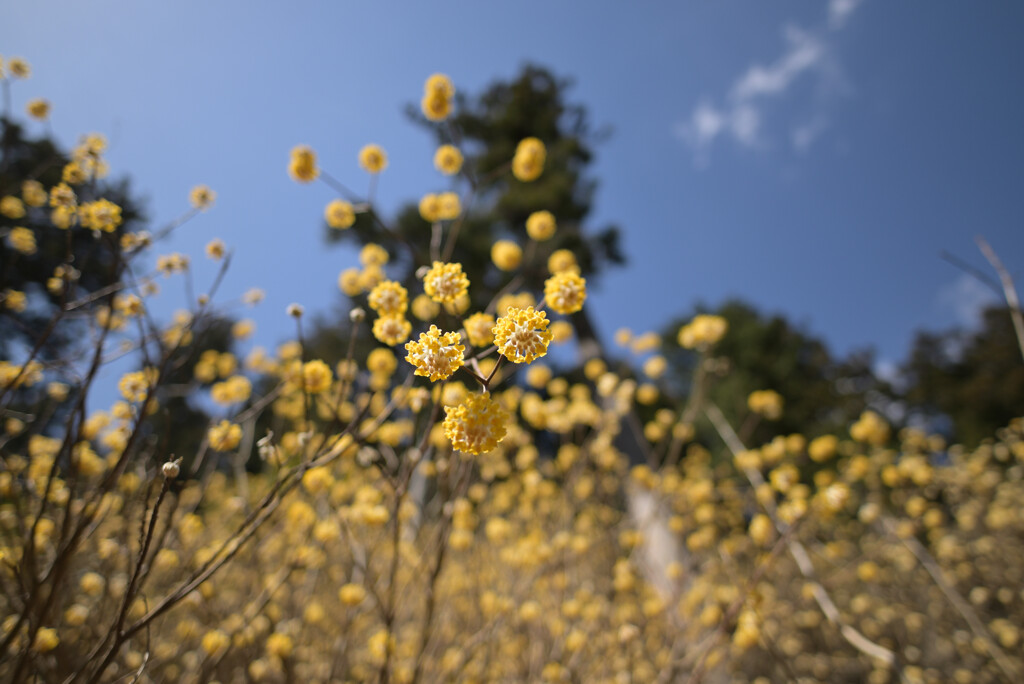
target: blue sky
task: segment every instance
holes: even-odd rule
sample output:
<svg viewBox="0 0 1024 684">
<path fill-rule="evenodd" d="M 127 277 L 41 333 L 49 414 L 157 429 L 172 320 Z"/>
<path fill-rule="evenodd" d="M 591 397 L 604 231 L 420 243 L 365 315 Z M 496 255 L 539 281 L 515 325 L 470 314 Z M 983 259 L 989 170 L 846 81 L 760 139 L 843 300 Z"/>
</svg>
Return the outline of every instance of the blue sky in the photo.
<svg viewBox="0 0 1024 684">
<path fill-rule="evenodd" d="M 739 297 L 804 325 L 840 353 L 870 346 L 888 363 L 902 359 L 916 330 L 970 322 L 989 293 L 938 257 L 946 249 L 984 268 L 972 238 L 983 233 L 1023 283 L 1024 95 L 1020 36 L 1024 31 L 1024 4 L 1012 2 L 850 0 L 717 2 L 319 3 L 65 1 L 8 2 L 0 22 L 0 54 L 29 59 L 34 76 L 14 89 L 17 108 L 38 95 L 54 102 L 53 128 L 66 145 L 90 130 L 109 136 L 112 172 L 131 176 L 157 224 L 182 213 L 191 186 L 206 182 L 218 193 L 217 207 L 183 228 L 162 250 L 192 253 L 200 289 L 214 274 L 200 253 L 212 237 L 224 238 L 236 256 L 222 293 L 232 299 L 254 285 L 267 290 L 267 302 L 245 315 L 258 321 L 257 343 L 272 347 L 292 331 L 283 308 L 295 300 L 312 312 L 327 311 L 341 299 L 334 280 L 356 257 L 343 247 L 324 248 L 321 229 L 322 206 L 333 197 L 325 185 L 297 186 L 285 175 L 288 152 L 297 143 L 313 145 L 326 169 L 358 190 L 366 185 L 355 154 L 368 141 L 383 145 L 391 157 L 377 196 L 386 210 L 445 185 L 431 165 L 432 141 L 402 115 L 406 103 L 417 102 L 428 74 L 443 71 L 465 92 L 478 92 L 495 79 L 511 77 L 529 60 L 575 80 L 570 98 L 587 106 L 595 125 L 612 127 L 613 136 L 599 146 L 593 173 L 600 182 L 592 224 L 621 224 L 630 265 L 606 275 L 590 301 L 602 331 L 652 329 L 702 303 Z M 158 299 L 169 311 L 184 301 L 172 280 Z"/>
</svg>

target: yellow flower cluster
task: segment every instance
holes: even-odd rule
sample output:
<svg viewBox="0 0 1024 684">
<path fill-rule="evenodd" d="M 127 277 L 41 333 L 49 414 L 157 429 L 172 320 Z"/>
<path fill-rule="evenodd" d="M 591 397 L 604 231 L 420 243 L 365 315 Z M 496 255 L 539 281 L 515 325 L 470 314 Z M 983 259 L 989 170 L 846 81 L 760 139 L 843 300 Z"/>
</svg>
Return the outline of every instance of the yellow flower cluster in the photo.
<svg viewBox="0 0 1024 684">
<path fill-rule="evenodd" d="M 366 171 L 371 174 L 377 174 L 383 171 L 387 167 L 388 161 L 387 156 L 383 149 L 378 145 L 374 144 L 368 144 L 361 149 L 358 156 L 360 166 Z"/>
<path fill-rule="evenodd" d="M 207 437 L 210 447 L 216 451 L 224 452 L 233 450 L 237 447 L 241 439 L 242 433 L 240 426 L 223 419 L 222 421 L 208 430 Z"/>
<path fill-rule="evenodd" d="M 455 90 L 451 80 L 443 74 L 432 74 L 425 83 L 423 98 L 421 102 L 421 108 L 424 115 L 430 121 L 441 121 L 448 117 L 451 110 L 451 100 L 454 96 Z"/>
<path fill-rule="evenodd" d="M 429 193 L 423 196 L 418 205 L 420 215 L 425 221 L 432 223 L 443 220 L 453 220 L 461 214 L 461 203 L 458 195 L 452 191 L 438 194 Z"/>
<path fill-rule="evenodd" d="M 468 278 L 463 271 L 460 263 L 444 263 L 435 261 L 423 279 L 425 292 L 433 301 L 444 304 L 454 303 L 458 298 L 466 295 L 470 284 Z"/>
<path fill-rule="evenodd" d="M 715 315 L 701 314 L 694 317 L 692 321 L 681 328 L 678 333 L 678 342 L 680 346 L 689 349 L 705 350 L 719 341 L 728 329 L 728 323 L 724 318 Z"/>
<path fill-rule="evenodd" d="M 546 148 L 538 138 L 530 137 L 524 139 L 518 143 L 512 163 L 513 175 L 522 182 L 529 182 L 535 180 L 542 174 L 546 158 Z"/>
<path fill-rule="evenodd" d="M 759 390 L 751 393 L 748 397 L 748 408 L 753 412 L 760 415 L 769 420 L 777 420 L 781 417 L 783 408 L 784 400 L 778 393 L 772 390 Z"/>
<path fill-rule="evenodd" d="M 586 281 L 576 273 L 570 270 L 566 270 L 557 273 L 546 280 L 544 289 L 546 302 L 555 312 L 566 315 L 581 311 L 586 298 Z"/>
<path fill-rule="evenodd" d="M 508 417 L 498 403 L 492 400 L 487 393 L 470 395 L 458 406 L 445 408 L 446 416 L 443 424 L 445 434 L 451 442 L 454 449 L 469 454 L 478 455 L 492 451 L 502 440 L 506 434 Z"/>
<path fill-rule="evenodd" d="M 524 309 L 509 307 L 506 314 L 497 320 L 493 330 L 495 343 L 500 354 L 514 363 L 532 363 L 535 359 L 545 356 L 553 335 L 548 329 L 549 322 L 543 310 L 537 310 L 532 306 Z"/>
<path fill-rule="evenodd" d="M 328 203 L 325 209 L 325 220 L 328 226 L 335 229 L 346 229 L 352 226 L 355 221 L 355 212 L 351 203 L 341 199 L 335 199 Z"/>
<path fill-rule="evenodd" d="M 82 226 L 87 229 L 96 230 L 104 232 L 113 232 L 122 222 L 122 211 L 120 206 L 105 199 L 100 199 L 95 201 L 82 204 L 79 208 L 79 219 Z"/>
<path fill-rule="evenodd" d="M 320 172 L 318 166 L 315 152 L 308 146 L 301 145 L 293 148 L 288 168 L 289 175 L 297 182 L 306 183 L 312 182 L 318 178 Z"/>
<path fill-rule="evenodd" d="M 464 159 L 460 150 L 453 145 L 446 144 L 441 146 L 435 151 L 434 162 L 435 168 L 442 173 L 446 175 L 455 175 L 461 170 Z"/>
<path fill-rule="evenodd" d="M 456 332 L 443 333 L 433 324 L 426 333 L 420 333 L 419 340 L 406 343 L 405 348 L 408 353 L 406 360 L 415 367 L 415 375 L 428 377 L 432 382 L 448 378 L 463 365 L 465 348 L 460 342 L 462 337 Z"/>
</svg>

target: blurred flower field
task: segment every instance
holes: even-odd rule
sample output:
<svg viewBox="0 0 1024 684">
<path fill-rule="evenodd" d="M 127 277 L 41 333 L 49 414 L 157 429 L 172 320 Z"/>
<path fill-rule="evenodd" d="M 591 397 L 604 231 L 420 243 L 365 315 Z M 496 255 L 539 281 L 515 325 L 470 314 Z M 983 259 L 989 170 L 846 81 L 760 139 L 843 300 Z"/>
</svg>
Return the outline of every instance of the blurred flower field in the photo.
<svg viewBox="0 0 1024 684">
<path fill-rule="evenodd" d="M 768 387 L 750 387 L 742 425 L 729 420 L 707 390 L 730 374 L 715 346 L 731 332 L 724 317 L 701 314 L 668 336 L 624 329 L 607 348 L 581 331 L 590 268 L 571 225 L 529 194 L 566 150 L 527 133 L 487 175 L 470 164 L 480 151 L 460 148 L 456 87 L 446 75 L 426 78 L 420 114 L 445 140 L 431 160 L 447 188 L 415 200 L 418 234 L 398 229 L 372 200 L 395 151 L 369 143 L 345 169 L 323 169 L 317 151 L 300 144 L 282 162 L 281 183 L 326 183 L 337 196 L 324 207 L 325 231 L 359 237 L 359 262 L 342 269 L 336 285 L 349 302 L 335 359 L 310 349 L 308 315 L 298 303 L 282 313 L 295 332 L 275 350 L 231 351 L 252 329 L 229 311 L 259 303 L 258 290 L 231 304 L 216 296 L 231 262 L 230 246 L 214 238 L 201 256 L 161 252 L 161 239 L 216 210 L 216 190 L 197 185 L 180 217 L 162 229 L 128 229 L 134 213 L 110 194 L 104 136 L 90 133 L 66 156 L 19 131 L 46 127 L 50 103 L 33 99 L 22 123 L 5 115 L 0 179 L 1 305 L 10 335 L 0 370 L 0 680 L 14 682 L 835 682 L 1016 682 L 1024 678 L 1024 419 L 1013 422 L 973 449 L 866 412 L 839 434 L 822 433 L 817 426 L 754 444 L 752 427 L 784 416 L 787 399 Z M 493 241 L 468 218 L 499 179 L 517 190 L 527 217 Z M 192 306 L 162 321 L 146 304 L 160 289 L 183 288 Z M 127 361 L 114 403 L 101 406 L 93 399 L 100 368 Z M 0 62 L 5 94 L 32 75 L 27 62 L 9 57 Z M 694 373 L 684 393 L 666 375 L 675 355 L 685 355 Z M 210 284 L 193 279 L 191 260 L 212 259 L 221 269 Z M 181 417 L 182 396 L 199 396 L 208 413 Z"/>
</svg>

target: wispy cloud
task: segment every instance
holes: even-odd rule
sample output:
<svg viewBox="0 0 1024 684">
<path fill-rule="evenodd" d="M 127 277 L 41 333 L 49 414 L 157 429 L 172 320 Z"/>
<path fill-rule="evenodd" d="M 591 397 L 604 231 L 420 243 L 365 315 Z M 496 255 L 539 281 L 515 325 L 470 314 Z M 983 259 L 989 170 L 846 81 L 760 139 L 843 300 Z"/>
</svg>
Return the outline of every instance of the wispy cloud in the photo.
<svg viewBox="0 0 1024 684">
<path fill-rule="evenodd" d="M 709 96 L 702 97 L 688 118 L 674 125 L 673 133 L 693 150 L 695 162 L 704 166 L 710 159 L 710 151 L 718 139 L 731 139 L 743 148 L 767 147 L 768 141 L 764 133 L 765 107 L 770 101 L 784 97 L 796 82 L 805 77 L 816 77 L 821 92 L 835 92 L 843 79 L 833 59 L 830 38 L 832 33 L 843 28 L 862 0 L 830 0 L 828 7 L 828 29 L 807 31 L 789 24 L 782 30 L 785 47 L 780 56 L 770 63 L 753 63 L 735 80 L 719 105 Z M 818 102 L 802 123 L 790 125 L 790 143 L 799 152 L 807 151 L 828 127 L 828 121 Z"/>
</svg>

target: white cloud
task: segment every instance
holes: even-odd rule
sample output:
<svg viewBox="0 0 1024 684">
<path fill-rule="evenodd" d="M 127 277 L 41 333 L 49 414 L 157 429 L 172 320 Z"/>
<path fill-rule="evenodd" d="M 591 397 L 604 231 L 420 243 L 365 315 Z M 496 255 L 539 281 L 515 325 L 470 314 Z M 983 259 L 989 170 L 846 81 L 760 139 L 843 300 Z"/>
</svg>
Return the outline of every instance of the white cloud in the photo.
<svg viewBox="0 0 1024 684">
<path fill-rule="evenodd" d="M 687 119 L 674 125 L 674 134 L 692 148 L 696 164 L 703 165 L 709 161 L 711 148 L 719 138 L 727 138 L 744 148 L 766 147 L 764 131 L 765 107 L 768 101 L 786 96 L 795 82 L 808 75 L 816 76 L 819 93 L 837 93 L 843 91 L 842 74 L 832 58 L 826 30 L 808 31 L 789 25 L 783 31 L 785 49 L 779 57 L 770 63 L 753 63 L 737 78 L 729 90 L 723 105 L 719 106 L 709 97 L 702 97 Z M 806 122 L 792 127 L 790 137 L 793 148 L 802 152 L 807 150 L 828 127 L 819 99 L 813 106 L 814 112 Z M 829 28 L 840 30 L 863 0 L 830 0 L 828 7 Z"/>
<path fill-rule="evenodd" d="M 969 274 L 961 274 L 955 281 L 942 288 L 937 295 L 937 303 L 941 309 L 952 313 L 959 324 L 969 328 L 977 328 L 981 322 L 981 314 L 986 307 L 995 303 L 999 300 L 990 288 Z"/>
<path fill-rule="evenodd" d="M 862 0 L 830 0 L 829 5 L 829 26 L 833 29 L 839 29 L 843 27 L 850 16 L 857 8 L 861 4 Z"/>
</svg>

